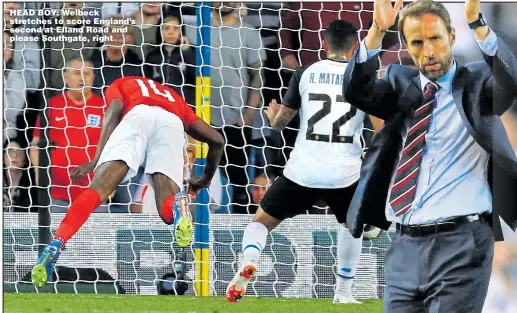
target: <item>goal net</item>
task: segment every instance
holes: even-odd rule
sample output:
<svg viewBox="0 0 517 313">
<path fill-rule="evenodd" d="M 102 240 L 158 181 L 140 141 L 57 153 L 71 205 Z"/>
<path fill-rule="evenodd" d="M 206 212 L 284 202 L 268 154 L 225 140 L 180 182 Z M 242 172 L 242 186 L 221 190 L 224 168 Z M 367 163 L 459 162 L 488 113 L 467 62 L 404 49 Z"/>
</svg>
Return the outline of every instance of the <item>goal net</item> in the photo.
<svg viewBox="0 0 517 313">
<path fill-rule="evenodd" d="M 118 293 L 152 295 L 158 293 L 157 286 L 165 274 L 176 272 L 172 262 L 178 261 L 182 251 L 176 244 L 170 227 L 166 226 L 156 214 L 103 214 L 99 213 L 93 215 L 78 233 L 68 243 L 58 262 L 56 279 L 38 292 Z M 335 280 L 336 250 L 337 233 L 340 226 L 333 216 L 325 215 L 301 216 L 287 220 L 271 233 L 261 257 L 257 279 L 250 284 L 247 294 L 252 296 L 275 297 L 327 298 L 333 296 Z M 12 213 L 4 215 L 3 244 L 4 291 L 9 292 L 36 292 L 30 281 L 30 271 L 37 259 L 38 231 L 38 218 L 36 214 Z M 210 221 L 209 264 L 208 289 L 211 296 L 224 296 L 227 285 L 232 278 L 242 257 L 241 241 L 245 226 L 252 220 L 252 216 L 213 214 Z M 382 298 L 385 281 L 383 270 L 384 255 L 393 234 L 383 232 L 378 238 L 364 241 L 359 265 L 352 293 L 358 298 Z M 195 272 L 200 263 L 195 260 L 195 248 L 185 248 L 185 280 L 188 285 L 187 295 L 196 295 L 196 283 L 200 283 Z M 55 231 L 64 214 L 52 214 L 51 229 Z"/>
<path fill-rule="evenodd" d="M 44 33 L 28 32 L 40 39 L 34 46 L 16 37 L 5 49 L 14 51 L 9 76 L 3 87 L 25 98 L 20 105 L 4 100 L 4 145 L 9 147 L 4 153 L 4 205 L 3 226 L 4 290 L 11 292 L 55 292 L 157 294 L 164 275 L 172 273 L 189 284 L 186 294 L 222 296 L 242 257 L 241 242 L 244 229 L 252 219 L 253 202 L 263 183 L 256 179 L 262 174 L 270 179 L 280 173 L 293 147 L 297 127 L 295 122 L 283 133 L 273 133 L 262 110 L 258 110 L 246 131 L 237 128 L 243 139 L 240 147 L 225 129 L 235 125 L 242 112 L 235 116 L 235 103 L 223 102 L 237 93 L 242 106 L 249 107 L 252 91 L 259 91 L 259 107 L 266 106 L 272 98 L 281 101 L 294 68 L 306 65 L 324 56 L 322 30 L 332 19 L 347 19 L 358 29 L 363 38 L 372 22 L 372 3 L 248 3 L 231 11 L 238 21 L 239 38 L 228 37 L 220 28 L 215 37 L 214 13 L 196 17 L 196 4 L 154 6 L 147 4 L 121 3 L 91 3 L 70 9 L 99 13 L 102 20 L 117 18 L 135 20 L 127 34 L 103 43 L 85 34 L 89 41 L 66 42 L 65 38 L 43 41 Z M 79 148 L 70 140 L 68 145 L 58 147 L 52 136 L 52 129 L 79 129 L 85 133 L 88 148 L 96 141 L 87 130 L 100 127 L 101 123 L 85 113 L 83 127 L 71 121 L 61 126 L 53 124 L 50 98 L 66 94 L 67 76 L 62 72 L 72 57 L 93 60 L 93 92 L 99 94 L 117 77 L 140 71 L 142 76 L 164 82 L 178 89 L 205 119 L 224 134 L 228 144 L 244 155 L 236 164 L 231 157 L 220 168 L 209 190 L 194 201 L 196 220 L 195 241 L 191 247 L 182 250 L 176 245 L 171 228 L 161 222 L 152 199 L 152 190 L 142 193 L 147 181 L 136 179 L 119 187 L 129 196 L 112 198 L 106 207 L 119 209 L 106 213 L 94 213 L 85 225 L 68 243 L 58 262 L 57 276 L 44 288 L 37 290 L 30 284 L 30 271 L 37 259 L 41 236 L 47 229 L 53 234 L 65 214 L 52 211 L 48 226 L 42 213 L 57 202 L 52 191 L 55 186 L 71 190 L 72 186 L 60 186 L 53 174 L 55 168 L 74 169 L 73 155 L 66 155 L 67 164 L 55 164 L 52 155 L 59 149 Z M 252 296 L 318 298 L 332 297 L 334 291 L 338 224 L 323 204 L 307 213 L 285 221 L 271 233 L 261 259 L 257 278 L 251 283 L 247 294 Z M 383 269 L 384 255 L 392 239 L 393 232 L 383 232 L 373 240 L 365 239 L 353 290 L 355 298 L 382 298 L 385 284 Z M 159 21 L 171 22 L 166 16 L 177 16 L 185 39 L 176 60 L 162 43 L 170 35 L 155 36 L 161 30 Z M 408 61 L 396 34 L 386 39 L 393 46 L 380 57 L 382 65 Z M 203 147 L 192 145 L 186 147 L 187 177 L 202 168 Z M 17 188 L 11 184 L 16 171 L 29 168 L 26 185 Z M 253 64 L 261 60 L 260 87 L 251 87 Z M 26 5 L 34 10 L 61 9 L 58 3 Z M 143 11 L 160 15 L 157 19 L 139 27 Z M 40 143 L 28 147 L 34 136 L 37 115 L 40 120 Z M 374 130 L 367 123 L 362 137 L 365 147 Z M 48 29 L 52 26 L 40 24 L 21 24 L 16 27 Z M 197 70 L 197 77 L 191 77 L 190 64 L 196 69 L 201 65 L 211 71 Z M 212 109 L 219 105 L 223 113 L 218 121 Z M 17 148 L 21 152 L 22 164 L 14 163 Z M 116 46 L 123 55 L 120 59 L 109 47 Z M 239 191 L 245 195 L 244 207 L 236 195 Z M 185 263 L 180 274 L 176 265 L 181 258 Z M 231 176 L 240 170 L 245 182 Z M 212 36 L 202 37 L 207 28 L 213 32 Z M 45 184 L 45 175 L 49 175 L 49 189 Z M 228 54 L 221 56 L 220 50 L 225 48 Z M 39 84 L 30 85 L 35 76 Z M 20 201 L 21 192 L 28 201 Z M 84 19 L 95 19 L 95 13 Z M 42 15 L 41 20 L 51 19 Z M 33 154 L 39 155 L 38 163 Z"/>
</svg>

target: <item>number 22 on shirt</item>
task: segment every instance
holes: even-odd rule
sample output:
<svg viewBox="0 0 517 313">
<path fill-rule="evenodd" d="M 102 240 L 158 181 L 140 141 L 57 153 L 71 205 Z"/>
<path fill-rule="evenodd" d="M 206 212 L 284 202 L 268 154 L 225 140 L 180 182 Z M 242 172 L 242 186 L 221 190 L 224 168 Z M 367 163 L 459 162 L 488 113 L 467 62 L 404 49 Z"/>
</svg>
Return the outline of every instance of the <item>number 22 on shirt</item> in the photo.
<svg viewBox="0 0 517 313">
<path fill-rule="evenodd" d="M 309 102 L 323 102 L 323 107 L 315 113 L 308 119 L 307 123 L 306 140 L 326 142 L 345 143 L 352 143 L 354 136 L 346 136 L 340 135 L 340 129 L 351 119 L 357 114 L 357 108 L 353 106 L 350 106 L 350 110 L 341 116 L 332 123 L 332 129 L 331 134 L 319 134 L 314 132 L 315 124 L 319 122 L 324 118 L 331 113 L 333 105 L 331 96 L 326 94 L 314 93 L 309 93 Z M 336 95 L 334 106 L 339 105 L 345 105 L 346 101 L 342 95 Z"/>
</svg>

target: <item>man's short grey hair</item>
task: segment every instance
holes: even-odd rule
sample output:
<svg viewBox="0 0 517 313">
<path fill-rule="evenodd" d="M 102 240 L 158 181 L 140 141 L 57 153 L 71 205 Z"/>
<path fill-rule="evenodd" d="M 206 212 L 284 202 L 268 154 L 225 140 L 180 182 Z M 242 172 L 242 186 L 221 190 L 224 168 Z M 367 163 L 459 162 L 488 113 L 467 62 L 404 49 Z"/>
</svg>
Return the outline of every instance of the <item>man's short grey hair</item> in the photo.
<svg viewBox="0 0 517 313">
<path fill-rule="evenodd" d="M 72 64 L 74 61 L 78 61 L 84 63 L 84 64 L 88 64 L 87 67 L 89 67 L 93 68 L 93 64 L 91 60 L 89 59 L 84 59 L 80 57 L 72 57 L 74 58 L 67 59 L 65 63 L 65 67 L 64 70 L 67 71 L 67 70 L 72 68 Z"/>
</svg>

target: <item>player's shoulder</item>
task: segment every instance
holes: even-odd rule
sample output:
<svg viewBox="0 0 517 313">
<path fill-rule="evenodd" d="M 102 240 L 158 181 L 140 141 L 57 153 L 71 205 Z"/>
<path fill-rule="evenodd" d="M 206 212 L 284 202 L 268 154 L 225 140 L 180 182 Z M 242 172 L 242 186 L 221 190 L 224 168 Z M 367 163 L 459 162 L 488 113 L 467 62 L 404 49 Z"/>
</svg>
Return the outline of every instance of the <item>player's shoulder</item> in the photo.
<svg viewBox="0 0 517 313">
<path fill-rule="evenodd" d="M 120 86 L 122 87 L 127 86 L 126 83 L 133 81 L 145 79 L 145 77 L 139 76 L 123 76 L 125 77 L 120 77 L 114 80 L 110 85 L 117 86 L 121 85 Z M 133 88 L 133 86 L 129 87 L 132 88 Z"/>
<path fill-rule="evenodd" d="M 309 64 L 311 65 L 306 65 L 299 68 L 293 73 L 293 77 L 297 79 L 297 81 L 300 81 L 303 75 L 306 71 L 306 70 L 310 68 L 313 64 Z"/>
<path fill-rule="evenodd" d="M 144 77 L 138 76 L 123 76 L 125 77 L 120 77 L 114 80 L 111 84 L 114 85 L 129 81 L 133 81 L 137 79 L 141 79 Z"/>
<path fill-rule="evenodd" d="M 299 69 L 299 72 L 300 78 L 304 73 L 309 72 L 329 72 L 344 73 L 344 69 L 345 70 L 348 63 L 346 62 L 335 61 L 326 59 L 322 60 L 320 60 Z"/>
<path fill-rule="evenodd" d="M 171 94 L 176 99 L 174 100 L 179 100 L 186 103 L 186 101 L 180 93 L 169 84 L 162 84 L 155 81 L 153 82 L 158 85 L 163 86 L 164 89 L 169 91 Z"/>
</svg>

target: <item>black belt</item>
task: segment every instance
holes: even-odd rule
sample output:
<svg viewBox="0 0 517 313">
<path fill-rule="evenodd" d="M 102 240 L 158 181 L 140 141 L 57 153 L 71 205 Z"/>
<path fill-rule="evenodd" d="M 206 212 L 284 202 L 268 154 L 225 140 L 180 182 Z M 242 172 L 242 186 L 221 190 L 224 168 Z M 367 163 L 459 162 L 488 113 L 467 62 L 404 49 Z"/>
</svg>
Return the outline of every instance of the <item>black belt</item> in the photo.
<svg viewBox="0 0 517 313">
<path fill-rule="evenodd" d="M 455 229 L 460 225 L 476 221 L 480 221 L 482 218 L 482 216 L 477 214 L 476 215 L 460 216 L 447 221 L 430 224 L 412 225 L 405 225 L 397 223 L 396 228 L 397 232 L 401 235 L 416 236 L 422 236 L 444 232 L 451 231 Z"/>
</svg>

